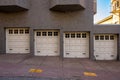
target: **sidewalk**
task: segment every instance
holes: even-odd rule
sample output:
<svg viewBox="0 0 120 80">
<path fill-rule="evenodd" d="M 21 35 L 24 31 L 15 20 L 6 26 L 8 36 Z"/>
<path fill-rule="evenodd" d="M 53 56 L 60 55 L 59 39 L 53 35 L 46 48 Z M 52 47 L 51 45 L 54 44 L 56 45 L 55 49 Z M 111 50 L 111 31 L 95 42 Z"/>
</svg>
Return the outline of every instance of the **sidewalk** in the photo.
<svg viewBox="0 0 120 80">
<path fill-rule="evenodd" d="M 120 80 L 120 61 L 92 61 L 88 59 L 63 59 L 63 60 L 58 57 L 38 57 L 27 55 L 22 55 L 14 54 L 16 55 L 8 54 L 6 55 L 0 55 L 0 74 L 1 78 L 0 80 L 6 80 L 3 78 L 7 77 L 9 78 L 13 77 L 17 78 L 15 77 L 23 78 L 21 77 L 28 78 L 33 78 L 31 77 L 39 78 L 39 79 L 40 80 L 75 80 Z M 8 79 L 11 80 L 16 80 L 14 79 Z M 38 79 L 33 79 L 34 80 L 38 80 Z M 25 80 L 27 79 L 23 79 L 21 80 Z M 28 79 L 28 80 L 32 80 L 32 79 Z M 94 73 L 95 75 L 91 74 Z M 90 72 L 90 76 L 89 74 Z M 18 78 L 17 80 L 19 80 Z M 85 74 L 86 73 L 88 74 Z M 40 79 L 41 78 L 43 79 Z"/>
</svg>

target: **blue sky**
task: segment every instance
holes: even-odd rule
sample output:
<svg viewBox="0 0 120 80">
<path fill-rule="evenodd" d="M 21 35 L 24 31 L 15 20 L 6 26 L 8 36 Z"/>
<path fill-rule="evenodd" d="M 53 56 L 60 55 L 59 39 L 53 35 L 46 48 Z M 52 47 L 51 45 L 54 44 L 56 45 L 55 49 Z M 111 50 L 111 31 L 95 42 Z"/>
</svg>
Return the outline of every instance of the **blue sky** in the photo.
<svg viewBox="0 0 120 80">
<path fill-rule="evenodd" d="M 110 15 L 111 8 L 110 1 L 111 0 L 97 0 L 97 12 L 94 16 L 94 22 L 96 22 Z"/>
</svg>

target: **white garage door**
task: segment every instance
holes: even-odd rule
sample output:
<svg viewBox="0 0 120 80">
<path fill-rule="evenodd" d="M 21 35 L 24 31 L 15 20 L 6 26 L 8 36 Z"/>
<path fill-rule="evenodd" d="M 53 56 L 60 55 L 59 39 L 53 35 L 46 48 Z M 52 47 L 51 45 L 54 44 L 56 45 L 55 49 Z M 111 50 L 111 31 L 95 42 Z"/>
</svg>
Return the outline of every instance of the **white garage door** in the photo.
<svg viewBox="0 0 120 80">
<path fill-rule="evenodd" d="M 116 35 L 104 34 L 97 34 L 99 35 L 95 35 L 94 38 L 94 55 L 97 61 L 98 60 L 115 60 L 117 57 L 117 36 Z"/>
<path fill-rule="evenodd" d="M 35 55 L 40 56 L 58 56 L 59 54 L 59 32 L 56 30 L 39 30 L 35 31 Z"/>
<path fill-rule="evenodd" d="M 69 58 L 88 58 L 89 56 L 89 34 L 85 32 L 68 32 L 64 33 L 64 57 Z"/>
<path fill-rule="evenodd" d="M 30 53 L 30 42 L 29 35 L 30 37 L 29 33 L 29 29 L 27 28 L 10 28 L 6 29 L 6 53 Z"/>
</svg>

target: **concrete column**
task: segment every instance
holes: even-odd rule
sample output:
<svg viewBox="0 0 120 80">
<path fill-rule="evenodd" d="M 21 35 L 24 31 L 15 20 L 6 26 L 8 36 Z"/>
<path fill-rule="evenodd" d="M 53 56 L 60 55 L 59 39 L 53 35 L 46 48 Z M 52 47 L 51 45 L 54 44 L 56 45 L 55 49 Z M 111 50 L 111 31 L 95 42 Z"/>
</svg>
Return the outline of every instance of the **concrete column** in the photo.
<svg viewBox="0 0 120 80">
<path fill-rule="evenodd" d="M 34 55 L 34 32 L 32 28 L 30 28 L 30 54 Z"/>
<path fill-rule="evenodd" d="M 60 58 L 64 59 L 63 58 L 64 50 L 63 52 L 64 48 L 64 44 L 63 46 L 64 43 L 63 38 L 63 32 L 61 28 L 60 31 Z"/>
<path fill-rule="evenodd" d="M 0 42 L 0 54 L 2 54 L 6 53 L 6 31 L 4 30 L 6 30 L 3 26 L 0 30 L 0 37 L 1 35 Z"/>
<path fill-rule="evenodd" d="M 118 35 L 117 43 L 118 41 L 117 45 L 118 43 L 117 47 L 118 51 L 118 55 L 117 60 L 119 60 L 120 62 L 120 32 Z"/>
<path fill-rule="evenodd" d="M 90 37 L 89 46 L 89 50 L 90 58 L 91 60 L 95 60 L 94 53 L 94 37 L 93 39 L 94 35 L 91 31 L 90 33 Z"/>
</svg>

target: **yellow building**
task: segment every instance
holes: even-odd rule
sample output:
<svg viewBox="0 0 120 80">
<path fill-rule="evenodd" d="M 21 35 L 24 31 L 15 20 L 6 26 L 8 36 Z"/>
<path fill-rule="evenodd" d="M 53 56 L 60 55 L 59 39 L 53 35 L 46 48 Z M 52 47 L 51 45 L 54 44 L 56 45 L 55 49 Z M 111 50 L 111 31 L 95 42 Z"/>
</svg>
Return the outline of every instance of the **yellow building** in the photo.
<svg viewBox="0 0 120 80">
<path fill-rule="evenodd" d="M 120 24 L 120 0 L 111 0 L 111 15 L 110 15 L 107 17 L 97 22 L 96 24 Z"/>
</svg>

